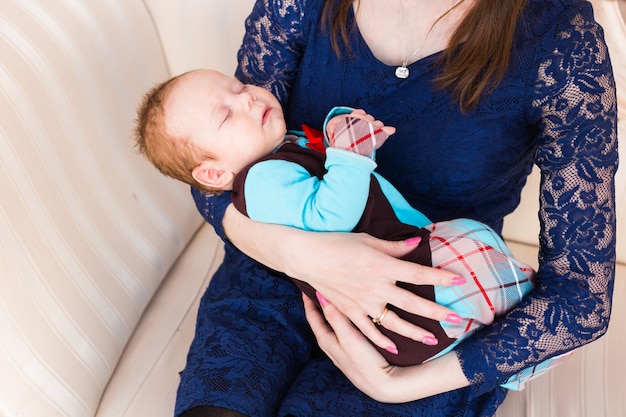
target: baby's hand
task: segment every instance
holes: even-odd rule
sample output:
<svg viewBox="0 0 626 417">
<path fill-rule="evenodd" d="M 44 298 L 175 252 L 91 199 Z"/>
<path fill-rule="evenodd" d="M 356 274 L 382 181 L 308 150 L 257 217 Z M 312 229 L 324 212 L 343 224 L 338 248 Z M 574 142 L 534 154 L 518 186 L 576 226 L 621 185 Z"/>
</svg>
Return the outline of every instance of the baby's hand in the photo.
<svg viewBox="0 0 626 417">
<path fill-rule="evenodd" d="M 347 115 L 334 116 L 327 124 L 326 133 L 326 137 L 329 147 L 347 150 L 362 155 L 371 157 L 376 149 L 380 148 L 387 138 L 397 130 L 394 127 L 386 126 L 380 121 L 374 119 L 374 117 L 359 109 Z"/>
</svg>

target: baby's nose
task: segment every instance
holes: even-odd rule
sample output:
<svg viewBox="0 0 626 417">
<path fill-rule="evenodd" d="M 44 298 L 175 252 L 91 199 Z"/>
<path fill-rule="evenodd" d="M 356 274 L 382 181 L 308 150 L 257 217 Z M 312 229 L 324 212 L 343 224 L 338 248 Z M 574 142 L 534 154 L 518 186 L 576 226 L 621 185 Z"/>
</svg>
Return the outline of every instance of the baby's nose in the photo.
<svg viewBox="0 0 626 417">
<path fill-rule="evenodd" d="M 256 97 L 252 94 L 248 92 L 244 92 L 242 93 L 241 93 L 245 101 L 251 103 L 255 101 L 256 101 Z"/>
<path fill-rule="evenodd" d="M 248 92 L 245 92 L 240 94 L 240 101 L 243 107 L 247 110 L 251 110 L 253 107 L 256 101 L 256 97 Z"/>
</svg>

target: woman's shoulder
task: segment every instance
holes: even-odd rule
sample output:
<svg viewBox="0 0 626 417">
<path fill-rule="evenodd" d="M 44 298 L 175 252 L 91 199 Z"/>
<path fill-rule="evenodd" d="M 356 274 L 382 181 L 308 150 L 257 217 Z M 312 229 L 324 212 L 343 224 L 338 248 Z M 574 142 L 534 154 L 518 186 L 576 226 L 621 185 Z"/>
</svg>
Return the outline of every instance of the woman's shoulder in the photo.
<svg viewBox="0 0 626 417">
<path fill-rule="evenodd" d="M 560 48 L 588 35 L 594 36 L 602 43 L 602 33 L 594 17 L 592 4 L 585 0 L 528 0 L 525 12 L 519 24 L 517 38 L 516 49 L 521 58 L 525 60 L 544 60 L 546 56 L 550 56 L 556 48 Z"/>
<path fill-rule="evenodd" d="M 575 17 L 580 21 L 589 22 L 594 21 L 592 4 L 586 0 L 528 0 L 524 17 L 523 24 L 532 25 L 537 30 L 544 30 L 548 31 L 552 28 L 577 24 Z"/>
<path fill-rule="evenodd" d="M 318 20 L 324 5 L 325 0 L 285 0 L 281 1 L 269 0 L 257 0 L 253 9 L 251 17 L 265 17 L 274 24 L 278 24 L 282 27 L 289 28 L 295 28 L 301 23 L 313 20 Z"/>
<path fill-rule="evenodd" d="M 527 8 L 550 12 L 554 14 L 561 14 L 565 11 L 574 11 L 589 8 L 591 8 L 591 3 L 587 0 L 528 0 L 527 4 Z"/>
</svg>

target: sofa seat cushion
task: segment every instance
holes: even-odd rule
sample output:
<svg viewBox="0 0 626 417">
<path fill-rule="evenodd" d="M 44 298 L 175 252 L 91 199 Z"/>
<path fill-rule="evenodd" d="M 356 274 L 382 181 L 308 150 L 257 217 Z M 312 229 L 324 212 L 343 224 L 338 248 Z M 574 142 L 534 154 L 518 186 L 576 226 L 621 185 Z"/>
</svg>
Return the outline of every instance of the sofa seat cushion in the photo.
<svg viewBox="0 0 626 417">
<path fill-rule="evenodd" d="M 179 380 L 179 373 L 184 367 L 187 352 L 194 334 L 198 305 L 210 279 L 223 258 L 223 244 L 208 224 L 204 224 L 195 235 L 174 265 L 145 311 L 118 364 L 106 390 L 96 416 L 100 417 L 151 416 L 172 416 L 176 390 Z"/>
<path fill-rule="evenodd" d="M 155 83 L 170 76 L 152 17 L 141 0 L 40 1 L 3 0 L 0 14 L 0 203 L 0 416 L 91 417 L 95 414 L 103 392 L 136 326 L 162 280 L 202 222 L 190 196 L 189 187 L 161 175 L 135 150 L 131 137 L 136 107 L 144 93 Z"/>
</svg>

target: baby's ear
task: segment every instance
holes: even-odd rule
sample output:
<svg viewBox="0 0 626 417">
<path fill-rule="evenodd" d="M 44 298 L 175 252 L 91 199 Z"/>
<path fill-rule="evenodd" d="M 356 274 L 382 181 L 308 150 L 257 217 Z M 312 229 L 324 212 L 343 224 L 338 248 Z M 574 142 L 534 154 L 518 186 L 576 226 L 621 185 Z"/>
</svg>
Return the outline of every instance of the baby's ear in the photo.
<svg viewBox="0 0 626 417">
<path fill-rule="evenodd" d="M 213 189 L 226 190 L 231 188 L 234 177 L 234 173 L 217 168 L 211 161 L 204 161 L 192 170 L 192 177 L 199 183 L 209 188 Z"/>
</svg>

